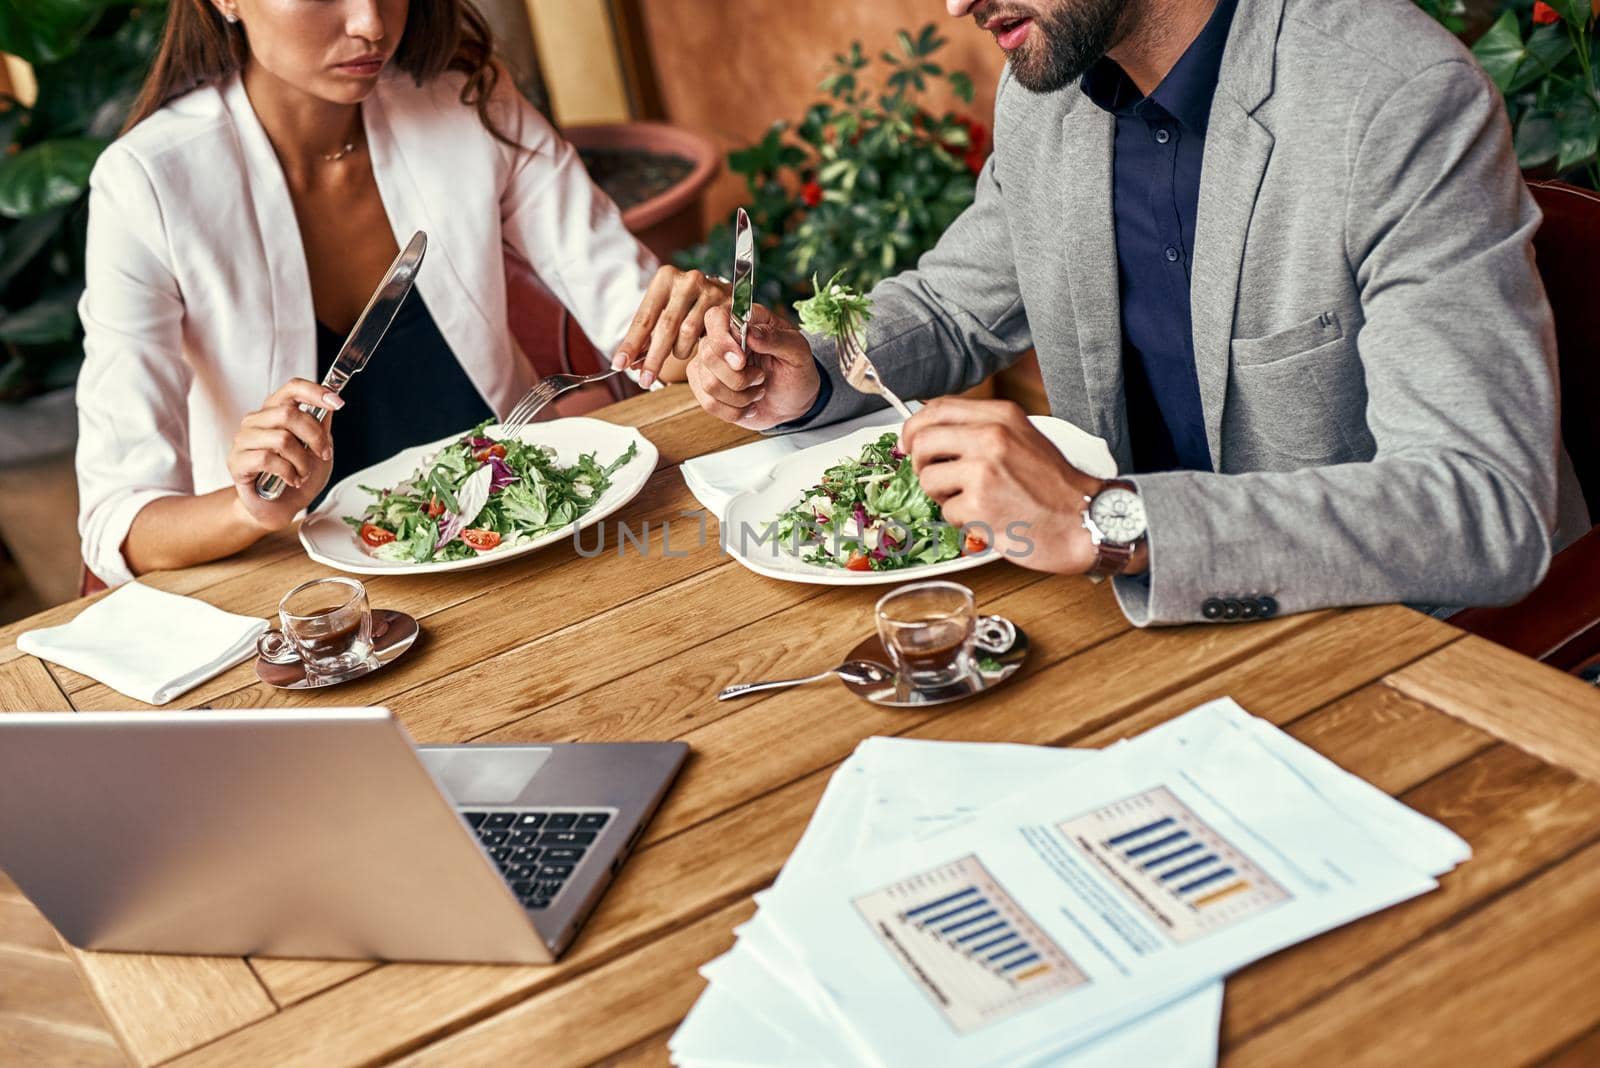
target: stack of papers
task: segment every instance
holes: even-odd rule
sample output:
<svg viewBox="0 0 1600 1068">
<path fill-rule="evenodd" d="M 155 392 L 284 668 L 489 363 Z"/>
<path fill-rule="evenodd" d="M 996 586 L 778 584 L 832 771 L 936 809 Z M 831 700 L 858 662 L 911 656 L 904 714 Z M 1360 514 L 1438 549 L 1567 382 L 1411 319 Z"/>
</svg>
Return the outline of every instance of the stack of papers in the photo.
<svg viewBox="0 0 1600 1068">
<path fill-rule="evenodd" d="M 693 1068 L 732 1066 L 915 1065 L 1214 1066 L 1224 975 L 1270 953 L 1433 888 L 1437 878 L 1471 855 L 1464 841 L 1226 700 L 1210 703 L 1131 740 L 1098 752 L 876 738 L 864 742 L 834 775 L 802 840 L 731 952 L 701 968 L 710 985 L 669 1044 L 675 1063 Z"/>
</svg>

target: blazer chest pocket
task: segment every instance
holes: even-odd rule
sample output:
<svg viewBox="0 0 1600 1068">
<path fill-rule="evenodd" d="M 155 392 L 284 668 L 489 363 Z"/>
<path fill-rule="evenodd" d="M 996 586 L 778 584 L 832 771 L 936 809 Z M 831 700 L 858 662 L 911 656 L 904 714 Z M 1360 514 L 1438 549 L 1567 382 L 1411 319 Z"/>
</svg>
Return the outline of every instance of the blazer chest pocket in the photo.
<svg viewBox="0 0 1600 1068">
<path fill-rule="evenodd" d="M 1232 364 L 1226 409 L 1224 455 L 1227 470 L 1287 470 L 1308 466 L 1370 459 L 1376 447 L 1365 424 L 1366 391 L 1363 371 L 1353 336 L 1346 336 L 1338 313 L 1330 311 L 1266 337 L 1232 340 Z"/>
</svg>

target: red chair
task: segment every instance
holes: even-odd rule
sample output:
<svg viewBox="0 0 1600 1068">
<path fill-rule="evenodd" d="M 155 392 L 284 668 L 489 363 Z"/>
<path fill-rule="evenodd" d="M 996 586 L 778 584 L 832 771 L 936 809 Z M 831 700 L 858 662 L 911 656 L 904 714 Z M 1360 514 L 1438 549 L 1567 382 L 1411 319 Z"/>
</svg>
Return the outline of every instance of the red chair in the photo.
<svg viewBox="0 0 1600 1068">
<path fill-rule="evenodd" d="M 570 314 L 538 279 L 529 265 L 518 256 L 508 253 L 505 259 L 508 296 L 508 320 L 513 339 L 541 378 L 554 374 L 591 374 L 609 368 L 609 357 L 596 349 Z M 558 399 L 550 406 L 558 415 L 578 415 L 640 392 L 628 379 L 618 376 L 601 383 L 579 389 Z"/>
<path fill-rule="evenodd" d="M 1600 434 L 1596 417 L 1600 410 L 1600 304 L 1593 292 L 1594 271 L 1600 263 L 1600 194 L 1557 181 L 1542 181 L 1529 184 L 1545 216 L 1534 243 L 1538 265 L 1554 313 L 1558 345 L 1564 443 L 1575 466 L 1591 518 L 1600 516 Z M 1525 599 L 1511 606 L 1469 609 L 1454 616 L 1450 622 L 1480 636 L 1569 672 L 1600 655 L 1600 529 L 1595 529 L 1556 555 L 1545 581 Z"/>
</svg>

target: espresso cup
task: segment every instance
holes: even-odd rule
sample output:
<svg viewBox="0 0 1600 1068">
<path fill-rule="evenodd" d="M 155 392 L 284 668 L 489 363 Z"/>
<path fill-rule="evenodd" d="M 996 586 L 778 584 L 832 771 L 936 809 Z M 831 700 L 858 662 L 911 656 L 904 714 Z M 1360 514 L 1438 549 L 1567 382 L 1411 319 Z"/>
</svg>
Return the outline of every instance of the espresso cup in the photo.
<svg viewBox="0 0 1600 1068">
<path fill-rule="evenodd" d="M 278 604 L 282 631 L 267 631 L 257 642 L 258 653 L 271 664 L 301 662 L 310 678 L 327 681 L 367 668 L 373 663 L 372 618 L 365 587 L 354 579 L 339 577 L 311 580 L 292 589 Z"/>
<path fill-rule="evenodd" d="M 925 689 L 948 685 L 965 677 L 970 671 L 977 619 L 974 597 L 970 589 L 954 582 L 930 581 L 905 585 L 879 599 L 875 612 L 878 635 L 899 676 L 913 687 Z"/>
</svg>

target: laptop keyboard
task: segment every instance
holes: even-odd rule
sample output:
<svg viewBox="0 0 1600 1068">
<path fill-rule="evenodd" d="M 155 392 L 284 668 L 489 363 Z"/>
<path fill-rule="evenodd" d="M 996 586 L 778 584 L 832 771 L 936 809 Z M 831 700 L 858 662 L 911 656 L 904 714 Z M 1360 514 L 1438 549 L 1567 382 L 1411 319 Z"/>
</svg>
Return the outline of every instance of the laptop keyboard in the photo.
<svg viewBox="0 0 1600 1068">
<path fill-rule="evenodd" d="M 475 833 L 480 844 L 493 859 L 519 901 L 529 910 L 542 910 L 550 906 L 611 817 L 611 813 L 602 811 L 464 811 L 460 813 Z"/>
</svg>

